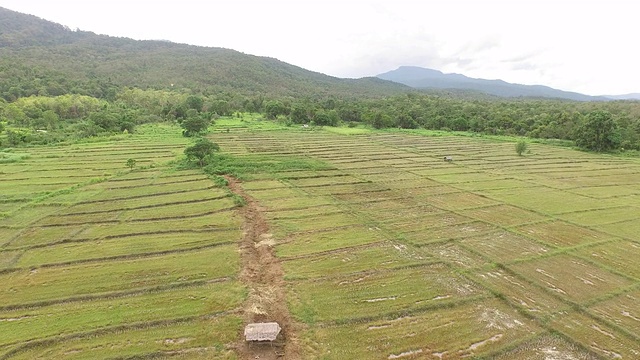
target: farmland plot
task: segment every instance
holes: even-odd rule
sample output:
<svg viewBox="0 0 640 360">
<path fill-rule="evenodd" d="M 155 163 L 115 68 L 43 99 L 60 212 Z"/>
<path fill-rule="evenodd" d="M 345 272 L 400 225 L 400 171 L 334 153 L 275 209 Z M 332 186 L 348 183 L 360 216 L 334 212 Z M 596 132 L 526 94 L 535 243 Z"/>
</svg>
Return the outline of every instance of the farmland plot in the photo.
<svg viewBox="0 0 640 360">
<path fill-rule="evenodd" d="M 116 143 L 96 143 L 32 149 L 23 163 L 7 164 L 0 183 L 0 265 L 0 358 L 163 358 L 253 358 L 241 342 L 242 328 L 251 319 L 284 319 L 284 359 L 447 359 L 470 358 L 523 359 L 562 359 L 639 358 L 640 270 L 635 260 L 640 253 L 638 191 L 640 187 L 640 163 L 629 159 L 618 159 L 534 144 L 526 156 L 516 156 L 511 143 L 456 136 L 435 137 L 366 131 L 344 135 L 318 130 L 285 129 L 266 121 L 250 123 L 222 118 L 209 136 L 231 157 L 263 162 L 262 166 L 246 167 L 242 183 L 231 178 L 229 190 L 218 188 L 199 171 L 175 171 L 165 165 L 187 145 L 176 129 L 125 137 Z M 298 170 L 279 166 L 286 159 L 324 165 Z M 134 157 L 143 168 L 131 171 L 123 164 Z M 238 195 L 246 201 L 245 208 L 236 208 Z"/>
<path fill-rule="evenodd" d="M 227 191 L 219 188 L 200 171 L 175 171 L 167 163 L 181 154 L 187 142 L 176 127 L 158 128 L 155 135 L 142 134 L 123 136 L 117 143 L 109 141 L 84 144 L 29 149 L 30 157 L 19 163 L 3 165 L 2 172 L 12 174 L 0 180 L 0 199 L 5 205 L 0 223 L 0 287 L 0 359 L 140 357 L 180 355 L 191 358 L 237 358 L 233 347 L 243 322 L 237 311 L 246 297 L 246 287 L 237 279 L 241 267 L 237 244 L 242 235 L 240 228 L 242 222 Z M 128 158 L 137 159 L 137 168 L 132 170 L 124 166 Z"/>
<path fill-rule="evenodd" d="M 477 357 L 508 359 L 593 359 L 608 357 L 636 358 L 634 344 L 640 339 L 635 325 L 638 270 L 631 255 L 638 251 L 637 225 L 631 219 L 640 217 L 640 211 L 627 197 L 636 195 L 640 184 L 640 164 L 631 160 L 609 160 L 598 156 L 533 144 L 527 156 L 516 156 L 512 144 L 460 137 L 430 137 L 366 132 L 341 136 L 320 131 L 271 132 L 268 138 L 257 133 L 237 132 L 229 136 L 212 136 L 222 147 L 233 146 L 237 154 L 272 154 L 274 149 L 286 149 L 289 154 L 322 160 L 334 169 L 316 172 L 259 173 L 242 185 L 247 193 L 259 200 L 265 211 L 273 237 L 269 241 L 282 264 L 288 307 L 298 324 L 296 336 L 302 344 L 304 358 L 433 359 Z M 590 331 L 583 331 L 576 325 L 590 323 Z M 442 162 L 443 156 L 454 156 L 451 163 Z"/>
</svg>

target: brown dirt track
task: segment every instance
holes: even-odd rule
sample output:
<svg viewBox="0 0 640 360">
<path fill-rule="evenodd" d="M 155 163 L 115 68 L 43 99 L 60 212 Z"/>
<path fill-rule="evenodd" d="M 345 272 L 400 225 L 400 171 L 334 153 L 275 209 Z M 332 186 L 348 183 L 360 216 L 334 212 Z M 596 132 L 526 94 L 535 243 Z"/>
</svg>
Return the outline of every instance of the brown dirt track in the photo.
<svg viewBox="0 0 640 360">
<path fill-rule="evenodd" d="M 276 322 L 281 326 L 282 330 L 277 340 L 272 344 L 249 344 L 244 341 L 244 334 L 240 334 L 240 339 L 236 345 L 236 349 L 241 359 L 299 359 L 301 355 L 300 345 L 296 334 L 298 326 L 291 317 L 287 306 L 285 284 L 283 277 L 284 273 L 281 265 L 275 254 L 268 224 L 263 215 L 263 210 L 255 199 L 248 195 L 242 188 L 238 180 L 231 177 L 226 177 L 231 191 L 245 200 L 246 204 L 238 210 L 243 218 L 243 237 L 240 245 L 242 268 L 240 275 L 240 279 L 247 287 L 249 291 L 248 297 L 243 306 L 243 316 L 245 324 L 256 322 Z"/>
</svg>

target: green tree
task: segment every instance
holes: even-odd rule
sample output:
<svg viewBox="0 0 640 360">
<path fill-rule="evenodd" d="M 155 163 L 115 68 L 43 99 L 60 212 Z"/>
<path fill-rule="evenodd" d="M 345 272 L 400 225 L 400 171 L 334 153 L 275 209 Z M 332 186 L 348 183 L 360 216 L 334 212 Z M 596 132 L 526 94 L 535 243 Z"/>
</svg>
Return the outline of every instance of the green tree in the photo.
<svg viewBox="0 0 640 360">
<path fill-rule="evenodd" d="M 127 165 L 132 171 L 136 164 L 136 160 L 132 158 L 129 158 L 126 163 L 126 167 Z"/>
<path fill-rule="evenodd" d="M 204 105 L 204 101 L 201 97 L 194 95 L 190 95 L 186 98 L 185 102 L 185 106 L 189 109 L 193 109 L 199 112 L 202 111 L 203 105 Z"/>
<path fill-rule="evenodd" d="M 338 120 L 337 113 L 334 111 L 327 111 L 319 110 L 315 115 L 313 120 L 316 125 L 323 126 L 335 126 L 338 124 Z"/>
<path fill-rule="evenodd" d="M 287 115 L 288 113 L 288 109 L 282 102 L 275 100 L 277 101 L 270 101 L 265 104 L 265 112 L 267 116 L 267 118 L 271 119 L 275 119 L 278 115 Z"/>
<path fill-rule="evenodd" d="M 296 104 L 293 108 L 290 114 L 290 117 L 291 121 L 297 124 L 304 124 L 309 122 L 310 120 L 309 114 L 309 110 L 305 105 L 301 104 Z"/>
<path fill-rule="evenodd" d="M 231 107 L 228 101 L 220 99 L 220 100 L 213 101 L 209 106 L 209 111 L 216 114 L 220 116 L 229 116 L 232 114 Z"/>
<path fill-rule="evenodd" d="M 184 152 L 187 157 L 187 160 L 191 162 L 197 161 L 200 167 L 201 167 L 207 164 L 207 160 L 214 152 L 219 151 L 219 146 L 216 144 L 205 138 L 200 138 L 195 144 L 185 149 Z"/>
<path fill-rule="evenodd" d="M 614 149 L 620 145 L 621 139 L 617 123 L 610 112 L 602 110 L 595 110 L 588 114 L 584 123 L 577 128 L 576 135 L 576 143 L 579 147 L 590 150 L 600 152 Z"/>
<path fill-rule="evenodd" d="M 183 136 L 189 137 L 196 136 L 205 132 L 208 128 L 211 125 L 212 121 L 202 116 L 190 116 L 182 121 L 180 125 L 183 129 Z"/>
<path fill-rule="evenodd" d="M 518 141 L 515 146 L 516 153 L 520 156 L 522 156 L 523 153 L 526 152 L 527 148 L 527 143 L 524 141 Z"/>
</svg>

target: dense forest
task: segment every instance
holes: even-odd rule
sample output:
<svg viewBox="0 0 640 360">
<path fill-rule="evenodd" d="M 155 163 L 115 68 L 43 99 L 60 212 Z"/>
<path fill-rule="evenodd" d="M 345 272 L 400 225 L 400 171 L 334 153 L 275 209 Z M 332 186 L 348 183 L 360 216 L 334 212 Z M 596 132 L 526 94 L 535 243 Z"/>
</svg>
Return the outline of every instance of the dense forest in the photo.
<svg viewBox="0 0 640 360">
<path fill-rule="evenodd" d="M 209 122 L 217 117 L 243 112 L 262 113 L 265 121 L 281 121 L 288 124 L 341 125 L 349 126 L 364 125 L 376 128 L 419 128 L 569 140 L 586 149 L 601 151 L 628 149 L 640 150 L 640 101 L 586 102 L 528 98 L 507 99 L 470 92 L 421 92 L 396 83 L 374 78 L 340 79 L 309 71 L 273 59 L 248 55 L 227 49 L 198 47 L 159 41 L 137 41 L 72 30 L 41 19 L 0 8 L 0 147 L 11 147 L 26 144 L 43 144 L 113 133 L 135 131 L 135 125 L 150 122 Z"/>
</svg>

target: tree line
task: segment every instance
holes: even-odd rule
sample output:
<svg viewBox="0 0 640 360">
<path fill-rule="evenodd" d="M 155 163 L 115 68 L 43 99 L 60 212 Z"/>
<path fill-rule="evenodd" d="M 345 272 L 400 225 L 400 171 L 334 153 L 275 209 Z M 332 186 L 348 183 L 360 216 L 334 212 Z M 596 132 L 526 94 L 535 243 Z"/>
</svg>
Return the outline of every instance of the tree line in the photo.
<svg viewBox="0 0 640 360">
<path fill-rule="evenodd" d="M 186 136 L 196 134 L 218 116 L 229 116 L 239 112 L 261 113 L 266 120 L 281 121 L 287 124 L 311 124 L 319 126 L 352 126 L 363 124 L 377 129 L 390 128 L 414 129 L 419 128 L 450 131 L 466 131 L 486 134 L 524 136 L 535 138 L 571 140 L 584 149 L 603 151 L 618 149 L 640 149 L 640 102 L 628 101 L 596 102 L 580 102 L 542 99 L 521 99 L 467 98 L 437 94 L 411 93 L 383 98 L 347 99 L 335 96 L 304 98 L 287 97 L 269 98 L 262 94 L 251 96 L 228 92 L 208 95 L 187 90 L 160 90 L 132 88 L 123 88 L 106 97 L 74 94 L 20 97 L 12 101 L 0 100 L 0 146 L 14 146 L 27 143 L 50 143 L 70 139 L 133 131 L 138 124 L 153 122 L 174 122 L 182 125 Z"/>
</svg>

